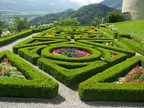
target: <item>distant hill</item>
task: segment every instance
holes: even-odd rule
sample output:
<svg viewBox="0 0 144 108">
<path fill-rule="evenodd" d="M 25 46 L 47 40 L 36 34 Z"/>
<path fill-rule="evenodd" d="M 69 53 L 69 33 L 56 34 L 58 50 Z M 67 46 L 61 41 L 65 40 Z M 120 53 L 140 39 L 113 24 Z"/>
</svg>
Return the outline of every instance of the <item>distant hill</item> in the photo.
<svg viewBox="0 0 144 108">
<path fill-rule="evenodd" d="M 113 8 L 117 9 L 121 9 L 122 7 L 122 0 L 105 0 L 101 2 L 100 3 L 110 7 Z"/>
<path fill-rule="evenodd" d="M 76 17 L 80 22 L 82 24 L 90 24 L 93 19 L 97 17 L 97 18 L 101 19 L 101 18 L 106 16 L 107 13 L 114 10 L 115 9 L 109 8 L 109 7 L 102 4 L 89 4 L 91 5 L 84 6 L 79 9 L 72 14 L 71 17 L 74 18 Z"/>
<path fill-rule="evenodd" d="M 69 8 L 78 9 L 79 7 L 80 6 L 68 0 L 0 0 L 0 10 L 4 10 L 17 11 L 46 11 L 48 13 L 57 12 L 61 12 Z"/>
<path fill-rule="evenodd" d="M 84 6 L 77 10 L 76 11 L 72 10 L 66 11 L 58 13 L 55 13 L 49 14 L 43 17 L 38 17 L 31 21 L 31 24 L 35 24 L 40 22 L 41 23 L 47 23 L 51 22 L 55 20 L 59 20 L 61 18 L 77 18 L 80 23 L 83 24 L 90 24 L 93 19 L 97 17 L 97 18 L 101 19 L 103 17 L 107 14 L 107 12 L 113 11 L 114 9 L 109 7 L 102 4 L 92 4 Z"/>
</svg>

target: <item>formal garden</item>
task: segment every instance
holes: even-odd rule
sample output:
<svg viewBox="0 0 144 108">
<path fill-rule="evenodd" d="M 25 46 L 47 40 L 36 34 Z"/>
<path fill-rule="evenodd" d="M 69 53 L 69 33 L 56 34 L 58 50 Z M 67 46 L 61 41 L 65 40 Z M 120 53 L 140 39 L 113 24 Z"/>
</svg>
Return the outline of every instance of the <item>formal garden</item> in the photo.
<svg viewBox="0 0 144 108">
<path fill-rule="evenodd" d="M 115 101 L 144 101 L 144 96 L 143 98 L 144 90 L 144 45 L 134 40 L 131 35 L 115 31 L 108 28 L 103 25 L 99 27 L 89 26 L 53 26 L 47 27 L 40 29 L 31 29 L 15 35 L 3 38 L 0 38 L 0 46 L 5 45 L 15 40 L 29 35 L 33 33 L 39 32 L 40 33 L 19 43 L 13 46 L 13 52 L 7 51 L 0 52 L 0 88 L 6 91 L 4 92 L 0 92 L 0 96 L 17 97 L 50 98 L 54 98 L 58 93 L 59 86 L 57 81 L 54 80 L 48 76 L 40 72 L 36 69 L 26 62 L 22 60 L 22 58 L 26 60 L 32 64 L 39 67 L 42 70 L 50 75 L 57 80 L 61 82 L 65 85 L 70 88 L 73 86 L 78 85 L 78 94 L 81 100 L 85 100 L 92 101 L 90 100 Z M 73 36 L 74 40 L 75 41 L 71 41 Z M 137 56 L 138 52 L 141 56 Z"/>
</svg>

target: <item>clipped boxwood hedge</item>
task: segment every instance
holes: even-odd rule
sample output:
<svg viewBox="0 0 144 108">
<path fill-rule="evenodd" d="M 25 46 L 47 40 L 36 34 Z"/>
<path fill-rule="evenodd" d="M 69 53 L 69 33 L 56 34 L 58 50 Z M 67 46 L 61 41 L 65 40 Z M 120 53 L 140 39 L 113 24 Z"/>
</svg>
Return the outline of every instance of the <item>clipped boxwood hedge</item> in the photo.
<svg viewBox="0 0 144 108">
<path fill-rule="evenodd" d="M 12 36 L 7 37 L 3 38 L 0 38 L 0 46 L 7 44 L 16 40 L 27 36 L 31 34 L 32 34 L 32 30 L 26 30 L 28 31 L 21 32 Z"/>
<path fill-rule="evenodd" d="M 16 54 L 18 54 L 18 49 L 28 47 L 38 46 L 43 45 L 47 45 L 55 43 L 63 42 L 66 40 L 62 39 L 57 40 L 55 39 L 51 39 L 47 38 L 49 39 L 41 38 L 29 38 L 13 46 L 13 52 Z M 34 42 L 36 41 L 42 41 L 40 42 Z"/>
<path fill-rule="evenodd" d="M 105 33 L 114 38 L 117 39 L 118 33 L 118 32 L 113 31 L 107 28 L 101 27 L 100 26 L 100 30 L 101 30 Z"/>
<path fill-rule="evenodd" d="M 33 29 L 29 29 L 23 32 L 18 33 L 12 36 L 9 36 L 4 38 L 0 38 L 0 46 L 5 45 L 16 40 L 27 36 L 32 34 L 33 33 L 42 32 L 43 31 L 51 28 L 55 26 L 48 26 L 46 27 L 37 28 Z"/>
<path fill-rule="evenodd" d="M 108 67 L 110 67 L 125 60 L 127 59 L 127 55 L 123 53 L 115 52 L 117 51 L 108 50 L 101 48 L 96 48 L 101 51 L 103 59 L 103 61 L 107 63 L 108 65 Z M 114 57 L 112 57 L 112 54 L 114 54 Z"/>
<path fill-rule="evenodd" d="M 135 51 L 141 54 L 142 55 L 144 55 L 144 45 L 140 43 L 134 41 L 126 38 L 120 38 L 120 41 Z"/>
<path fill-rule="evenodd" d="M 118 40 L 120 40 L 122 38 L 126 38 L 131 39 L 131 35 L 129 34 L 119 33 L 118 36 Z"/>
<path fill-rule="evenodd" d="M 128 55 L 128 57 L 133 57 L 135 54 L 136 53 L 132 50 L 127 48 L 127 46 L 125 49 L 123 45 L 122 48 L 115 47 L 106 45 L 101 45 L 103 44 L 95 43 L 90 41 L 82 40 L 77 41 L 83 43 L 87 44 L 92 45 L 96 47 L 104 48 L 110 50 L 118 51 L 119 52 L 124 53 Z"/>
<path fill-rule="evenodd" d="M 19 49 L 18 51 L 18 55 L 23 58 L 35 65 L 37 64 L 37 60 L 41 57 L 41 50 L 46 47 L 48 46 L 46 45 L 41 45 L 43 46 L 28 47 Z"/>
<path fill-rule="evenodd" d="M 32 66 L 25 62 L 20 58 L 11 52 L 9 51 L 4 51 L 0 53 L 0 62 L 5 56 L 11 64 L 11 65 L 16 67 L 27 79 L 27 80 L 20 79 L 4 78 L 0 78 L 0 96 L 7 97 L 19 97 L 36 98 L 54 98 L 58 93 L 58 83 L 56 82 L 52 79 L 42 73 L 36 69 L 32 67 Z"/>
<path fill-rule="evenodd" d="M 71 66 L 72 62 L 65 62 L 65 65 L 64 63 L 60 65 L 59 64 L 61 63 L 55 63 L 55 60 L 53 63 L 53 60 L 48 59 L 44 58 L 40 58 L 38 61 L 38 67 L 46 72 L 50 74 L 57 79 L 63 83 L 67 86 L 72 86 L 77 84 L 83 81 L 100 72 L 107 68 L 107 64 L 105 62 L 101 61 L 90 62 L 86 64 L 80 65 L 79 66 L 81 67 L 77 68 L 73 67 L 76 65 L 72 65 Z M 64 65 L 63 66 L 63 67 L 60 66 Z M 71 68 L 68 67 L 72 66 L 71 67 Z"/>
<path fill-rule="evenodd" d="M 123 77 L 124 76 L 132 69 L 136 66 L 138 65 L 143 67 L 144 69 L 144 58 L 139 56 L 135 56 L 131 58 L 130 58 L 127 60 L 116 65 L 112 67 L 107 69 L 104 71 L 92 77 L 85 81 L 80 84 L 78 89 L 80 98 L 83 100 L 91 100 L 108 101 L 138 101 L 136 102 L 144 101 L 144 95 L 143 97 L 144 92 L 144 88 L 143 83 L 130 83 L 120 84 L 114 83 L 119 77 Z"/>
</svg>

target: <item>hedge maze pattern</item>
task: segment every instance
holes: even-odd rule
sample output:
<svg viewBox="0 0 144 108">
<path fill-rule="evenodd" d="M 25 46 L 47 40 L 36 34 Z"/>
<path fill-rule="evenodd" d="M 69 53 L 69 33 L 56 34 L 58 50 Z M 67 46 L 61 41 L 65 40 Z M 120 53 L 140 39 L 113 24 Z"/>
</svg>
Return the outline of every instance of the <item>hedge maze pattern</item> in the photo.
<svg viewBox="0 0 144 108">
<path fill-rule="evenodd" d="M 103 31 L 103 29 L 98 29 L 92 26 L 57 26 L 44 31 L 37 35 L 13 46 L 13 52 L 23 58 L 35 65 L 38 65 L 39 68 L 50 74 L 55 78 L 63 83 L 67 86 L 71 86 L 79 84 L 79 95 L 82 100 L 109 100 L 132 101 L 144 101 L 144 99 L 141 94 L 144 93 L 144 86 L 141 84 L 117 84 L 113 83 L 117 78 L 123 76 L 130 71 L 133 67 L 138 65 L 140 66 L 144 66 L 143 57 L 139 57 L 135 56 L 135 52 L 127 46 L 118 41 L 123 37 L 117 36 L 112 36 Z M 61 48 L 76 48 L 87 51 L 91 55 L 86 57 L 77 58 L 61 56 L 53 55 L 52 51 Z M 75 43 L 70 43 L 71 36 L 75 36 Z M 130 96 L 129 96 L 132 92 L 133 96 Z M 118 40 L 114 39 L 118 37 Z"/>
</svg>

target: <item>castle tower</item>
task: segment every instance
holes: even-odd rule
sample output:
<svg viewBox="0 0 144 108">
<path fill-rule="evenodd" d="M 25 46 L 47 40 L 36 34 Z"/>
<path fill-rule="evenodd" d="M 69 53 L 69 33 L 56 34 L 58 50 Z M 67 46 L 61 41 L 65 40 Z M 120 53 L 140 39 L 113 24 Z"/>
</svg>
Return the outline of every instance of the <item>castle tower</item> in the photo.
<svg viewBox="0 0 144 108">
<path fill-rule="evenodd" d="M 125 19 L 132 20 L 139 20 L 144 19 L 144 0 L 123 0 L 122 11 L 123 14 Z"/>
</svg>

